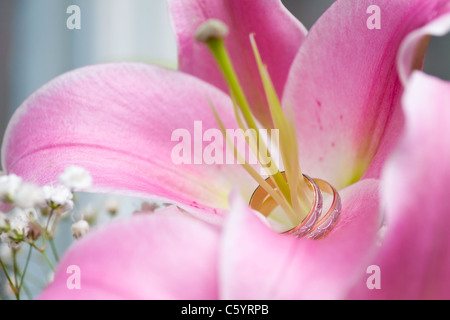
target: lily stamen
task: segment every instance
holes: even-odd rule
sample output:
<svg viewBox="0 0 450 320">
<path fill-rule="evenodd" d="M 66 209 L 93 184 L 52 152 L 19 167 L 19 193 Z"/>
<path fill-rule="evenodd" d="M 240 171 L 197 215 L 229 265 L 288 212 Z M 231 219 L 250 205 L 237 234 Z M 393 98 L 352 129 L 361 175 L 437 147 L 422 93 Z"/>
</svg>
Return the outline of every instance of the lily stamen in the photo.
<svg viewBox="0 0 450 320">
<path fill-rule="evenodd" d="M 212 18 L 200 26 L 196 35 L 196 39 L 206 43 L 216 60 L 220 68 L 229 87 L 230 92 L 238 107 L 248 128 L 255 130 L 257 140 L 260 141 L 259 137 L 258 126 L 251 111 L 248 101 L 237 76 L 233 64 L 223 41 L 223 36 L 227 35 L 227 29 L 225 25 Z M 283 195 L 288 201 L 290 204 L 290 193 L 285 180 L 278 169 L 276 169 L 274 174 L 270 174 L 276 183 Z M 265 146 L 263 150 L 268 150 Z M 271 158 L 269 153 L 267 157 Z"/>
<path fill-rule="evenodd" d="M 269 177 L 265 179 L 256 172 L 245 160 L 231 141 L 227 139 L 227 145 L 234 151 L 235 157 L 239 159 L 243 167 L 259 185 L 250 200 L 250 206 L 268 218 L 284 225 L 288 228 L 284 233 L 303 237 L 312 231 L 310 238 L 317 239 L 326 234 L 336 223 L 339 216 L 341 207 L 340 198 L 337 192 L 330 184 L 323 180 L 311 178 L 303 174 L 300 166 L 297 137 L 294 123 L 285 114 L 267 69 L 263 62 L 257 46 L 254 34 L 250 34 L 250 41 L 268 105 L 273 128 L 278 130 L 280 139 L 277 146 L 280 152 L 285 171 L 281 171 L 276 167 L 269 171 L 265 165 L 271 161 L 271 154 L 259 135 L 258 125 L 238 78 L 223 39 L 228 33 L 228 27 L 221 21 L 211 19 L 200 26 L 196 34 L 197 41 L 205 43 L 213 55 L 229 87 L 230 95 L 233 101 L 235 115 L 239 128 L 243 130 L 250 129 L 254 134 L 249 137 L 247 143 L 258 160 L 259 164 L 265 169 Z M 326 214 L 322 216 L 322 191 L 333 195 L 333 202 Z M 223 134 L 225 134 L 225 128 L 212 102 L 210 101 L 211 108 Z"/>
</svg>

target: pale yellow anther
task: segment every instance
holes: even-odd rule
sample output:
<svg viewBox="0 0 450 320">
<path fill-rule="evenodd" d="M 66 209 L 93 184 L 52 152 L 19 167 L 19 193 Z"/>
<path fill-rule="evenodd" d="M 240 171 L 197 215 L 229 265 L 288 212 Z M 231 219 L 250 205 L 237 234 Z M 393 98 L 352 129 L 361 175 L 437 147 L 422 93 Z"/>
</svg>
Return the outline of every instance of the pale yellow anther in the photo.
<svg viewBox="0 0 450 320">
<path fill-rule="evenodd" d="M 196 41 L 205 43 L 213 39 L 221 39 L 227 36 L 229 32 L 228 26 L 223 22 L 217 19 L 210 19 L 205 22 L 199 26 L 195 34 Z"/>
</svg>

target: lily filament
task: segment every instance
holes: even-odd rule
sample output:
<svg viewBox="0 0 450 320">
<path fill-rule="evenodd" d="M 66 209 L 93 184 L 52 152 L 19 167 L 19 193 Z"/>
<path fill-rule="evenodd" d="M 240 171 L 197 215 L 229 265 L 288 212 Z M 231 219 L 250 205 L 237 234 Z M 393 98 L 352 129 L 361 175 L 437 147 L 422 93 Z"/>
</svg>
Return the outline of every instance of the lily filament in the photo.
<svg viewBox="0 0 450 320">
<path fill-rule="evenodd" d="M 219 20 L 212 19 L 207 21 L 198 28 L 196 35 L 197 41 L 205 43 L 213 55 L 228 85 L 234 108 L 235 117 L 239 128 L 244 131 L 248 130 L 252 133 L 247 141 L 249 147 L 266 173 L 267 177 L 262 176 L 242 156 L 230 140 L 227 140 L 227 145 L 234 150 L 235 157 L 239 159 L 243 167 L 259 185 L 250 200 L 250 206 L 265 216 L 271 222 L 284 227 L 284 233 L 317 239 L 327 234 L 336 223 L 339 216 L 341 207 L 339 194 L 328 182 L 318 179 L 313 179 L 303 173 L 300 166 L 297 138 L 293 117 L 284 111 L 269 74 L 267 66 L 263 62 L 253 33 L 249 37 L 259 72 L 259 76 L 263 85 L 265 96 L 269 106 L 272 128 L 264 128 L 278 130 L 279 136 L 277 148 L 280 154 L 284 170 L 280 170 L 278 165 L 272 162 L 271 152 L 259 135 L 260 130 L 238 78 L 229 54 L 225 45 L 224 39 L 228 32 L 228 27 Z M 329 193 L 334 197 L 329 210 L 322 215 L 323 197 L 322 192 Z M 212 102 L 210 102 L 211 107 L 222 132 L 225 136 L 225 127 Z"/>
</svg>

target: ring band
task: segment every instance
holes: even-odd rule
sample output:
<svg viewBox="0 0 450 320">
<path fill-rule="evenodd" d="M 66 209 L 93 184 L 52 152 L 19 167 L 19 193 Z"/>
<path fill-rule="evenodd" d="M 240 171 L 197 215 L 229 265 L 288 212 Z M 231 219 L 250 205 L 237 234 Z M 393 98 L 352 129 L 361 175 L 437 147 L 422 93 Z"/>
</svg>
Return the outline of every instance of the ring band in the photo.
<svg viewBox="0 0 450 320">
<path fill-rule="evenodd" d="M 281 234 L 292 235 L 296 237 L 304 237 L 316 240 L 323 238 L 331 231 L 338 221 L 342 207 L 341 199 L 337 190 L 329 183 L 321 179 L 313 179 L 306 175 L 303 175 L 307 181 L 310 189 L 313 193 L 314 199 L 313 203 L 309 212 L 305 219 L 297 226 Z M 258 211 L 267 217 L 271 214 L 274 209 L 280 205 L 260 186 L 258 186 L 251 197 L 249 205 L 253 209 Z M 322 191 L 333 196 L 333 200 L 327 212 L 322 216 L 323 202 L 323 198 Z M 277 190 L 272 179 L 268 178 L 266 180 L 271 187 Z M 286 179 L 285 172 L 282 172 L 283 175 Z"/>
<path fill-rule="evenodd" d="M 317 183 L 313 179 L 306 175 L 303 175 L 309 183 L 313 190 L 314 200 L 310 211 L 307 216 L 299 225 L 292 229 L 282 233 L 288 235 L 293 235 L 297 237 L 302 237 L 309 233 L 313 228 L 316 224 L 322 212 L 323 202 L 323 197 L 319 187 Z"/>
<path fill-rule="evenodd" d="M 310 211 L 305 219 L 297 226 L 283 233 L 284 234 L 293 235 L 300 238 L 310 232 L 318 220 L 322 212 L 323 201 L 322 194 L 319 187 L 315 181 L 307 175 L 303 175 L 307 181 L 314 196 L 314 200 Z M 252 196 L 249 204 L 251 208 L 261 213 L 265 216 L 268 217 L 273 210 L 279 205 L 261 186 L 258 186 Z M 272 188 L 276 189 L 273 182 L 269 177 L 266 180 Z M 282 172 L 284 178 L 286 173 Z"/>
<path fill-rule="evenodd" d="M 340 195 L 337 191 L 332 185 L 325 181 L 320 179 L 314 179 L 318 186 L 319 186 L 320 190 L 333 196 L 333 201 L 329 209 L 326 214 L 322 217 L 318 221 L 307 236 L 307 238 L 317 240 L 322 238 L 326 236 L 333 228 L 336 224 L 339 218 L 341 212 L 342 206 Z"/>
</svg>

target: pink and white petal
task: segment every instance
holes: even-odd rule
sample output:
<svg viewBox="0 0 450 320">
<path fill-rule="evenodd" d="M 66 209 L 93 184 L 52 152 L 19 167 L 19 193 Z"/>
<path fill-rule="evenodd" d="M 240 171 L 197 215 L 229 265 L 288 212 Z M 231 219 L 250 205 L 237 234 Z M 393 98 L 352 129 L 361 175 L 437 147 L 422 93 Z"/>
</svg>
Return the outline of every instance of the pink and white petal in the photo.
<svg viewBox="0 0 450 320">
<path fill-rule="evenodd" d="M 403 88 L 397 73 L 397 55 L 401 44 L 409 34 L 435 20 L 450 11 L 448 0 L 400 0 L 396 1 L 382 0 L 375 2 L 380 11 L 380 29 L 368 29 L 373 15 L 374 2 L 369 0 L 354 1 L 342 0 L 335 2 L 313 26 L 300 49 L 291 69 L 285 89 L 283 101 L 284 106 L 293 108 L 298 130 L 302 167 L 308 174 L 326 179 L 340 189 L 358 180 L 363 176 L 383 142 L 384 148 L 378 161 L 382 164 L 397 140 L 404 123 L 403 113 L 398 111 Z M 365 177 L 379 178 L 379 169 Z"/>
<path fill-rule="evenodd" d="M 255 33 L 257 42 L 264 62 L 267 64 L 277 92 L 281 97 L 291 64 L 306 34 L 306 28 L 285 8 L 280 0 L 214 0 L 169 0 L 169 10 L 177 39 L 180 70 L 198 77 L 213 84 L 228 93 L 228 88 L 221 73 L 206 46 L 195 41 L 194 35 L 199 25 L 211 18 L 220 19 L 230 27 L 230 33 L 226 40 L 227 46 L 241 82 L 256 116 L 264 124 L 269 123 L 268 108 L 248 35 Z"/>
<path fill-rule="evenodd" d="M 423 64 L 424 55 L 427 48 L 430 36 L 442 36 L 450 31 L 450 14 L 448 13 L 441 16 L 422 27 L 410 33 L 401 44 L 397 58 L 397 66 L 400 79 L 404 85 L 406 84 L 411 73 L 415 69 L 421 69 Z M 379 177 L 382 171 L 384 163 L 395 144 L 395 139 L 383 139 L 376 154 L 364 176 L 365 177 Z M 402 116 L 395 115 L 395 113 L 402 113 L 402 108 L 396 108 L 386 130 L 385 137 L 399 137 L 403 131 L 403 125 Z M 442 4 L 447 6 L 450 13 L 450 2 Z"/>
<path fill-rule="evenodd" d="M 174 206 L 154 214 L 141 214 L 119 220 L 94 231 L 75 243 L 64 256 L 56 270 L 54 281 L 40 294 L 39 299 L 187 299 L 216 299 L 218 295 L 217 281 L 217 248 L 219 241 L 219 232 L 205 223 L 180 213 Z M 70 285 L 79 274 L 81 289 L 75 289 Z M 69 269 L 74 265 L 78 269 Z"/>
<path fill-rule="evenodd" d="M 333 230 L 324 240 L 297 239 L 293 237 L 275 233 L 242 203 L 234 202 L 225 227 L 220 259 L 221 298 L 230 299 L 341 299 L 353 285 L 359 274 L 365 271 L 367 262 L 372 256 L 379 222 L 378 181 L 367 179 L 342 190 L 343 210 L 341 219 Z"/>
<path fill-rule="evenodd" d="M 379 253 L 372 263 L 380 267 L 381 290 L 369 290 L 364 286 L 357 287 L 352 293 L 351 298 L 408 299 L 450 299 L 450 235 L 448 231 L 450 224 L 450 200 L 448 196 L 450 185 L 450 83 L 416 71 L 412 74 L 403 99 L 406 122 L 405 132 L 395 152 L 388 162 L 383 173 L 382 184 L 382 200 L 386 215 L 387 230 Z"/>
<path fill-rule="evenodd" d="M 446 4 L 448 13 L 439 17 L 423 27 L 414 31 L 406 37 L 401 46 L 398 56 L 398 67 L 401 80 L 406 85 L 409 78 L 413 70 L 420 68 L 423 62 L 423 53 L 427 45 L 430 36 L 443 36 L 450 32 L 450 0 Z"/>
<path fill-rule="evenodd" d="M 202 208 L 227 208 L 228 192 L 237 185 L 248 184 L 247 176 L 240 167 L 223 164 L 194 164 L 196 160 L 202 161 L 202 149 L 211 143 L 202 140 L 203 133 L 218 126 L 209 106 L 208 98 L 215 104 L 227 128 L 236 128 L 229 97 L 214 87 L 189 75 L 144 64 L 130 63 L 90 66 L 67 73 L 55 79 L 28 98 L 18 110 L 10 121 L 2 148 L 3 164 L 8 173 L 15 173 L 27 180 L 41 184 L 50 184 L 57 181 L 57 177 L 69 165 L 78 165 L 90 170 L 95 185 L 88 191 L 118 193 L 132 196 L 164 198 L 186 205 Z M 189 147 L 185 148 L 193 153 L 187 159 L 188 164 L 175 164 L 172 157 L 172 150 L 183 139 Z M 172 142 L 172 135 L 175 130 L 182 130 L 183 138 L 178 137 Z M 221 150 L 225 156 L 226 150 L 225 144 Z"/>
</svg>

